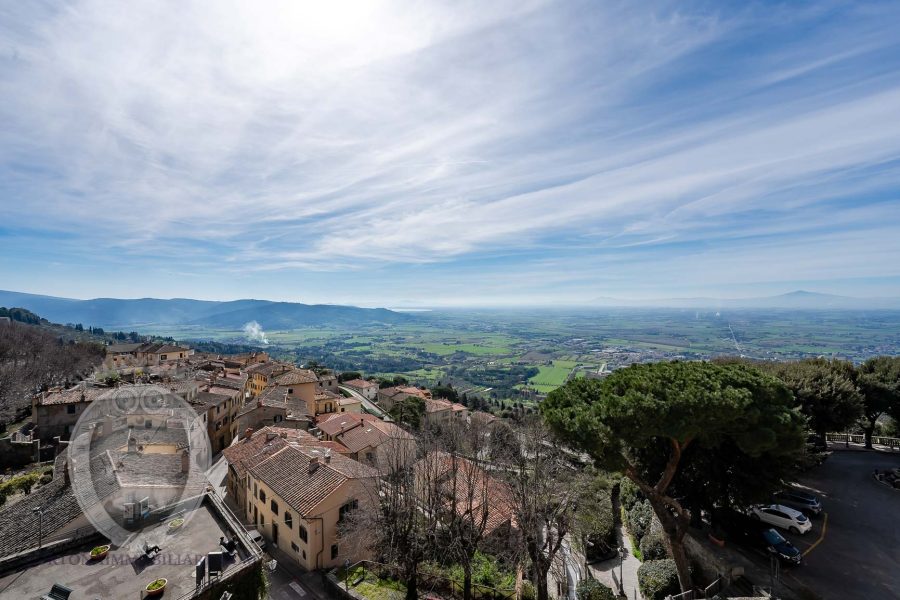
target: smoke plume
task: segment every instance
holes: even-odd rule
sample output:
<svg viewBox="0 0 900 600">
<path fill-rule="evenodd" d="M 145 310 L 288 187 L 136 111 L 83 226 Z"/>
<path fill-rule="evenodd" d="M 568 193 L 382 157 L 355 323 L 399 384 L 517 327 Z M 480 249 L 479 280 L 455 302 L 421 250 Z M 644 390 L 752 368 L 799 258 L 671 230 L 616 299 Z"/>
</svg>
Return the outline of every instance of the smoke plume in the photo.
<svg viewBox="0 0 900 600">
<path fill-rule="evenodd" d="M 243 327 L 243 331 L 247 338 L 253 341 L 258 341 L 265 345 L 269 344 L 266 334 L 258 322 L 254 320 L 245 324 Z"/>
</svg>

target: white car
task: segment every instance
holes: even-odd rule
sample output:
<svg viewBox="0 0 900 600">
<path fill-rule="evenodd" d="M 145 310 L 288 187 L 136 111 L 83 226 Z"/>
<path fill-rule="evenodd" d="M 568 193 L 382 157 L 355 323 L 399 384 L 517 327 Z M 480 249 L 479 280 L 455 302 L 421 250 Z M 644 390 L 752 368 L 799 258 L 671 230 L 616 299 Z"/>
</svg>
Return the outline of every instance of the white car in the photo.
<svg viewBox="0 0 900 600">
<path fill-rule="evenodd" d="M 810 521 L 804 514 L 799 511 L 783 505 L 773 504 L 774 505 L 758 506 L 750 508 L 750 516 L 755 519 L 790 531 L 794 533 L 804 534 L 811 529 L 812 525 Z"/>
</svg>

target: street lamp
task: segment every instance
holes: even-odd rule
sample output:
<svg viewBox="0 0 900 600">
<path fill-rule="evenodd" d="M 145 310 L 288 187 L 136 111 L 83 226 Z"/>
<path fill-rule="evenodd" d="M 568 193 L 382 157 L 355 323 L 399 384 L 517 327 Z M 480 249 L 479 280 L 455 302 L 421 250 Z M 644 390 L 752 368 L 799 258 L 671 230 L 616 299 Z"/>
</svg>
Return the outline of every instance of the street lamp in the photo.
<svg viewBox="0 0 900 600">
<path fill-rule="evenodd" d="M 41 507 L 37 507 L 33 509 L 33 513 L 38 514 L 39 526 L 39 536 L 38 549 L 42 548 L 42 521 L 43 511 Z"/>
<path fill-rule="evenodd" d="M 620 596 L 625 594 L 624 588 L 623 573 L 623 567 L 624 559 L 626 552 L 624 545 L 621 545 L 618 549 L 620 560 L 620 569 L 619 578 Z"/>
</svg>

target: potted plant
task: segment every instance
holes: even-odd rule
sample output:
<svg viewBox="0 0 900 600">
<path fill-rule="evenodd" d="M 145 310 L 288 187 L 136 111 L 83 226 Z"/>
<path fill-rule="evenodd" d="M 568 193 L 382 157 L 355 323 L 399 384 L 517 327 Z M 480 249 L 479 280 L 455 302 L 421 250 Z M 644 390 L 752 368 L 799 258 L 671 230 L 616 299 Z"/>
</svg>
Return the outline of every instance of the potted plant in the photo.
<svg viewBox="0 0 900 600">
<path fill-rule="evenodd" d="M 90 560 L 95 560 L 99 561 L 105 558 L 109 552 L 110 548 L 110 544 L 94 547 L 90 552 Z"/>
<path fill-rule="evenodd" d="M 163 593 L 167 583 L 167 578 L 158 578 L 146 586 L 147 596 L 157 596 Z"/>
<path fill-rule="evenodd" d="M 185 522 L 184 518 L 179 517 L 168 522 L 168 527 L 170 531 L 172 531 L 177 529 L 181 527 Z"/>
</svg>

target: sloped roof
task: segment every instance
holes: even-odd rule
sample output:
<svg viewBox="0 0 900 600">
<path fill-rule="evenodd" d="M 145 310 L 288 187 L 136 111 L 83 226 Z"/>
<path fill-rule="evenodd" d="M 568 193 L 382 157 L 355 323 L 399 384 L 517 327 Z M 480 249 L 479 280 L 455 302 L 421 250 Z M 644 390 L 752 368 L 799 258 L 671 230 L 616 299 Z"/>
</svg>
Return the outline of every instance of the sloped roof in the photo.
<svg viewBox="0 0 900 600">
<path fill-rule="evenodd" d="M 414 439 L 413 436 L 396 425 L 379 420 L 375 420 L 337 434 L 338 441 L 347 447 L 350 451 L 355 453 L 367 447 L 375 447 L 390 439 Z"/>
<path fill-rule="evenodd" d="M 342 431 L 361 424 L 361 423 L 380 420 L 378 417 L 367 413 L 330 413 L 318 417 L 317 427 L 324 433 L 330 436 L 336 435 Z"/>
<path fill-rule="evenodd" d="M 84 384 L 65 390 L 50 392 L 38 399 L 38 405 L 51 405 L 66 404 L 82 402 L 90 402 L 111 391 L 110 388 L 91 387 Z"/>
<path fill-rule="evenodd" d="M 276 377 L 276 383 L 283 386 L 296 385 L 318 382 L 318 378 L 313 371 L 302 369 L 294 369 Z"/>
<path fill-rule="evenodd" d="M 378 387 L 377 383 L 364 380 L 360 379 L 354 379 L 343 382 L 343 385 L 356 388 L 362 389 L 374 387 Z"/>
<path fill-rule="evenodd" d="M 324 460 L 324 452 L 309 448 L 288 445 L 250 468 L 250 472 L 269 487 L 286 503 L 303 516 L 309 515 L 324 500 L 349 480 L 375 477 L 376 473 L 373 469 L 338 454 L 332 455 L 327 463 Z M 313 462 L 317 463 L 311 468 Z"/>
<path fill-rule="evenodd" d="M 444 452 L 440 452 L 416 463 L 415 468 L 418 478 L 423 478 L 425 472 L 431 470 L 429 476 L 440 482 L 443 497 L 448 499 L 448 504 L 454 500 L 457 514 L 472 519 L 478 524 L 485 517 L 485 533 L 489 534 L 502 525 L 513 522 L 513 514 L 510 491 L 505 483 L 493 477 L 473 461 Z"/>
</svg>

